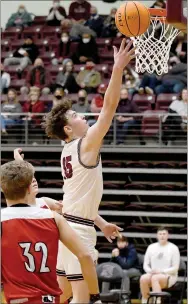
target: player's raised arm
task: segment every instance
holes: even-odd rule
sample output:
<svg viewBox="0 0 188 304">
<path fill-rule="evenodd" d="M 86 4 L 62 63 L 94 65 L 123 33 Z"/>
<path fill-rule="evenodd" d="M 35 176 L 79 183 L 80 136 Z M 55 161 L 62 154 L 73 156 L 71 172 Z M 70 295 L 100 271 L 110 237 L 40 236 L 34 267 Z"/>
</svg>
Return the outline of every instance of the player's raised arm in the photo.
<svg viewBox="0 0 188 304">
<path fill-rule="evenodd" d="M 99 293 L 98 281 L 95 266 L 93 261 L 87 249 L 82 242 L 80 238 L 69 225 L 65 219 L 64 218 L 64 217 L 56 213 L 54 213 L 55 220 L 59 229 L 60 239 L 63 243 L 73 254 L 77 256 L 81 265 L 82 273 L 85 280 L 87 282 L 90 295 L 98 295 Z"/>
<path fill-rule="evenodd" d="M 127 66 L 131 59 L 135 58 L 135 48 L 130 49 L 132 45 L 131 41 L 125 48 L 126 40 L 127 39 L 123 39 L 119 51 L 114 45 L 114 64 L 110 81 L 108 88 L 105 94 L 103 106 L 101 112 L 97 121 L 92 127 L 88 129 L 86 136 L 84 139 L 82 144 L 85 151 L 89 151 L 94 148 L 100 148 L 102 140 L 108 131 L 111 124 L 119 102 L 120 97 L 120 93 L 122 82 L 123 69 Z"/>
</svg>

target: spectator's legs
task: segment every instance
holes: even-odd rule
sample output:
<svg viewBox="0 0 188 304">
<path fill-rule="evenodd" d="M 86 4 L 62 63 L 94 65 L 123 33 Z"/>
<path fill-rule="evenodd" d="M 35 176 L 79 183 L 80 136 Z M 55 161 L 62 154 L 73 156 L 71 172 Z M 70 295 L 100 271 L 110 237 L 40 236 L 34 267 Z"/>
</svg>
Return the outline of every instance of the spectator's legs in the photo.
<svg viewBox="0 0 188 304">
<path fill-rule="evenodd" d="M 145 274 L 141 276 L 140 281 L 140 286 L 142 297 L 142 302 L 140 303 L 144 304 L 147 304 L 147 298 L 148 300 L 151 285 L 151 281 L 152 275 L 150 274 Z"/>
<path fill-rule="evenodd" d="M 5 133 L 6 131 L 5 119 L 4 118 L 1 114 L 0 116 L 0 124 L 2 133 Z"/>
<path fill-rule="evenodd" d="M 26 56 L 22 58 L 21 57 L 20 66 L 19 70 L 23 71 L 29 64 L 33 64 L 32 63 L 29 57 Z"/>
<path fill-rule="evenodd" d="M 48 95 L 50 93 L 50 89 L 47 87 L 45 88 L 43 88 L 41 92 L 43 95 Z"/>
<path fill-rule="evenodd" d="M 1 78 L 1 83 L 0 90 L 1 94 L 4 94 L 4 92 L 7 86 L 7 80 L 5 78 Z"/>
<path fill-rule="evenodd" d="M 25 86 L 20 88 L 20 93 L 23 95 L 25 95 L 29 93 L 29 88 Z"/>
<path fill-rule="evenodd" d="M 122 290 L 125 292 L 130 292 L 130 278 L 136 277 L 140 277 L 141 275 L 140 271 L 138 269 L 134 268 L 132 268 L 125 270 L 124 268 L 123 272 L 124 276 L 122 280 Z"/>
<path fill-rule="evenodd" d="M 180 93 L 185 87 L 185 86 L 181 81 L 177 83 L 173 86 L 173 93 Z"/>
<path fill-rule="evenodd" d="M 122 136 L 125 140 L 126 135 L 127 136 L 130 129 L 130 128 L 135 126 L 136 128 L 137 124 L 137 122 L 134 118 L 133 120 L 129 120 L 129 121 L 123 123 Z"/>
<path fill-rule="evenodd" d="M 21 63 L 21 59 L 23 58 L 9 57 L 11 58 L 5 58 L 4 62 L 4 66 L 15 65 L 19 65 Z"/>
<path fill-rule="evenodd" d="M 152 275 L 151 281 L 152 289 L 153 292 L 161 292 L 162 290 L 163 289 L 167 287 L 168 285 L 168 275 L 162 274 L 155 274 L 157 275 Z M 157 300 L 157 304 L 160 304 L 161 303 L 161 299 L 159 297 Z"/>
<path fill-rule="evenodd" d="M 163 84 L 159 85 L 155 88 L 155 92 L 157 96 L 158 95 L 162 93 L 172 93 L 172 86 L 167 85 Z"/>
</svg>

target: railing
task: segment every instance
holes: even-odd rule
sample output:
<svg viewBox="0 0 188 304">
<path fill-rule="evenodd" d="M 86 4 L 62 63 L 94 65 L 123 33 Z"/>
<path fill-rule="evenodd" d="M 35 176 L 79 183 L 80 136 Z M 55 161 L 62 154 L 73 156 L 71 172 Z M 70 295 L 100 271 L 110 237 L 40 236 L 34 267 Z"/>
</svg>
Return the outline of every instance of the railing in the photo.
<svg viewBox="0 0 188 304">
<path fill-rule="evenodd" d="M 181 120 L 181 117 L 174 114 L 169 114 L 166 112 L 157 112 L 147 111 L 141 114 L 126 114 L 128 113 L 115 114 L 113 121 L 110 128 L 103 141 L 103 145 L 112 147 L 115 146 L 121 147 L 122 146 L 136 146 L 145 145 L 151 147 L 162 147 L 172 145 L 177 147 L 181 146 L 185 147 L 187 144 L 187 126 L 186 121 Z M 36 114 L 22 113 L 11 114 L 7 113 L 1 113 L 1 124 L 2 126 L 4 121 L 7 133 L 3 133 L 1 139 L 2 145 L 17 145 L 20 143 L 25 146 L 34 145 L 48 145 L 52 146 L 63 145 L 63 142 L 59 140 L 48 139 L 45 133 L 41 126 L 41 121 L 47 113 L 40 114 L 36 113 Z M 85 116 L 90 126 L 92 126 L 97 120 L 97 116 L 100 114 L 86 113 Z M 14 118 L 16 114 L 16 120 Z"/>
</svg>

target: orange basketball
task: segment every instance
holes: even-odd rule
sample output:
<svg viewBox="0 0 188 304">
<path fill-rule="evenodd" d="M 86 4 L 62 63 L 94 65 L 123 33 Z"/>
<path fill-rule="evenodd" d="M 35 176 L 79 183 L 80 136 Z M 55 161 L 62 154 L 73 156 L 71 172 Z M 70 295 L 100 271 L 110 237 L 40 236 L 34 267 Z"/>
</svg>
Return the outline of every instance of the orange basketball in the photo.
<svg viewBox="0 0 188 304">
<path fill-rule="evenodd" d="M 132 37 L 139 36 L 144 33 L 145 33 L 148 28 L 150 24 L 150 13 L 147 7 L 146 7 L 141 3 L 137 1 L 127 1 L 120 6 L 116 13 L 115 19 L 116 25 L 119 31 L 124 35 L 128 37 Z"/>
</svg>

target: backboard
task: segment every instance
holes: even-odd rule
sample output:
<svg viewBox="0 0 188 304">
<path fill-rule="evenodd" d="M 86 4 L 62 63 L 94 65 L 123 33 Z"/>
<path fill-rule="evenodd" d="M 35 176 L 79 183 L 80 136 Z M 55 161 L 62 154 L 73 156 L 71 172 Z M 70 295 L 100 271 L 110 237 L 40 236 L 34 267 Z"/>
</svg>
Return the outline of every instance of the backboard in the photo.
<svg viewBox="0 0 188 304">
<path fill-rule="evenodd" d="M 167 22 L 182 31 L 186 33 L 187 31 L 187 1 L 185 0 L 167 0 Z"/>
</svg>

